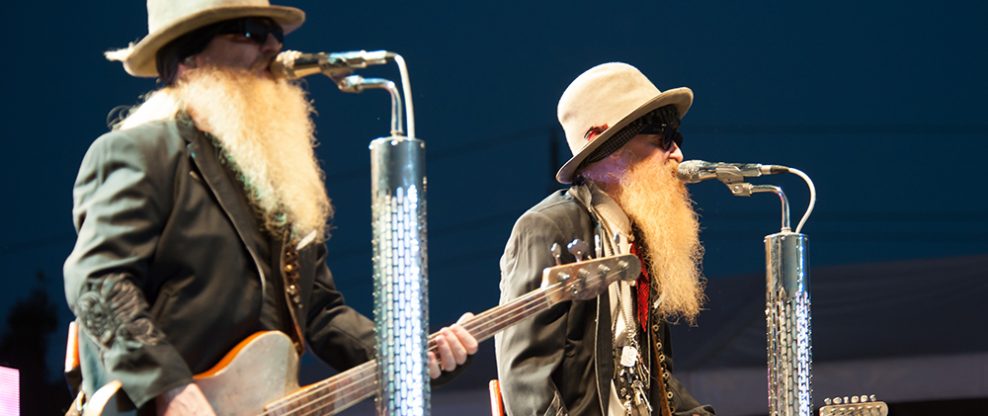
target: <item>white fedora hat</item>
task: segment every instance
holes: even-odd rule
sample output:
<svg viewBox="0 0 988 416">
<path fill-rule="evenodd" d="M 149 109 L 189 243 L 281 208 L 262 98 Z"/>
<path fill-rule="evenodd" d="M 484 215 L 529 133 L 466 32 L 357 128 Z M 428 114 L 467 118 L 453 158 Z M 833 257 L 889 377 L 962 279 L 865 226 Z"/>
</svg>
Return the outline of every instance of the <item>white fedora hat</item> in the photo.
<svg viewBox="0 0 988 416">
<path fill-rule="evenodd" d="M 305 21 L 305 13 L 301 10 L 293 7 L 271 6 L 268 0 L 147 0 L 148 22 L 148 35 L 136 43 L 131 43 L 127 48 L 106 52 L 105 56 L 112 61 L 121 61 L 129 74 L 139 77 L 157 77 L 156 56 L 159 49 L 178 37 L 202 27 L 222 21 L 244 17 L 269 17 L 282 26 L 284 32 L 288 33 L 298 28 Z"/>
<path fill-rule="evenodd" d="M 557 116 L 564 130 L 573 157 L 560 168 L 556 176 L 557 181 L 564 184 L 571 183 L 576 170 L 591 153 L 632 122 L 653 110 L 669 105 L 674 105 L 680 118 L 686 114 L 692 104 L 693 94 L 689 88 L 677 88 L 662 92 L 636 68 L 624 63 L 606 63 L 591 68 L 576 78 L 567 88 L 560 99 L 557 109 Z"/>
</svg>

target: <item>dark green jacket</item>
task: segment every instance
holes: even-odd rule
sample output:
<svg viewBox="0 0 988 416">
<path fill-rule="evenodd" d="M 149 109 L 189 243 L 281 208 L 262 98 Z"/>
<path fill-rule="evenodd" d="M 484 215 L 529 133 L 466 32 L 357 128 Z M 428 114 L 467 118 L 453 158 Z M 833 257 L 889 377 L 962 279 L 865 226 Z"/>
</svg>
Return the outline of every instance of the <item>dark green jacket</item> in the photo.
<svg viewBox="0 0 988 416">
<path fill-rule="evenodd" d="M 609 299 L 606 292 L 593 299 L 561 302 L 499 333 L 495 339 L 499 379 L 508 416 L 606 415 L 614 366 Z M 584 187 L 576 191 L 557 191 L 523 214 L 515 224 L 501 260 L 501 302 L 505 303 L 540 287 L 542 270 L 556 264 L 548 248 L 555 242 L 563 246 L 577 237 L 593 246 L 597 220 L 574 194 L 590 195 Z M 672 375 L 669 385 L 673 395 L 671 406 L 676 415 L 713 415 L 713 408 L 701 406 Z M 657 391 L 653 387 L 651 401 L 656 415 L 659 409 Z M 670 343 L 663 340 L 666 357 L 672 357 Z M 564 250 L 563 262 L 573 262 L 575 258 Z M 669 338 L 667 329 L 662 338 Z"/>
<path fill-rule="evenodd" d="M 264 291 L 273 290 L 262 276 L 281 271 L 283 259 L 260 258 L 259 253 L 278 253 L 256 220 L 240 185 L 226 172 L 210 139 L 182 116 L 177 120 L 152 122 L 128 130 L 109 132 L 95 141 L 84 158 L 74 188 L 73 219 L 79 235 L 76 244 L 64 267 L 67 301 L 81 324 L 80 348 L 84 390 L 90 394 L 108 381 L 120 380 L 128 397 L 139 407 L 169 389 L 190 382 L 192 375 L 209 369 L 236 344 L 258 329 Z M 373 323 L 345 304 L 325 263 L 326 245 L 317 242 L 300 250 L 302 305 L 291 306 L 298 328 L 282 328 L 287 333 L 301 332 L 314 353 L 341 371 L 372 358 L 374 350 Z"/>
</svg>

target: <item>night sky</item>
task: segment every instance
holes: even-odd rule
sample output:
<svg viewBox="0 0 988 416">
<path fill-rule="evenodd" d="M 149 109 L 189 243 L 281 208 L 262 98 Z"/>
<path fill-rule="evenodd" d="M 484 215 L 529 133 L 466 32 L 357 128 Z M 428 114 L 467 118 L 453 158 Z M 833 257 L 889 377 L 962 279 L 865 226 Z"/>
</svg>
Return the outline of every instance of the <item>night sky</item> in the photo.
<svg viewBox="0 0 988 416">
<path fill-rule="evenodd" d="M 410 68 L 418 136 L 427 142 L 431 324 L 451 323 L 464 311 L 480 311 L 498 303 L 499 257 L 515 218 L 556 187 L 552 174 L 569 155 L 555 117 L 556 101 L 569 82 L 592 65 L 621 60 L 637 66 L 662 90 L 687 85 L 697 96 L 683 124 L 685 157 L 714 161 L 774 163 L 799 168 L 814 178 L 819 202 L 804 232 L 810 236 L 813 267 L 988 253 L 988 202 L 979 173 L 988 147 L 988 49 L 988 2 L 887 2 L 724 2 L 638 0 L 603 2 L 280 2 L 305 9 L 307 24 L 287 38 L 287 48 L 305 51 L 390 50 L 403 54 Z M 77 168 L 89 144 L 106 130 L 107 114 L 116 106 L 131 105 L 156 85 L 153 80 L 132 78 L 101 54 L 146 35 L 146 11 L 141 1 L 51 2 L 7 2 L 2 32 L 8 56 L 0 81 L 6 104 L 0 136 L 8 143 L 0 168 L 5 226 L 0 237 L 0 319 L 6 320 L 7 308 L 38 285 L 35 274 L 45 274 L 44 288 L 60 305 L 60 329 L 71 320 L 62 289 L 62 263 L 72 248 L 71 191 Z M 336 209 L 328 261 L 349 304 L 371 315 L 369 140 L 388 134 L 389 104 L 385 93 L 342 94 L 324 77 L 306 80 L 318 110 L 318 151 Z M 691 186 L 702 217 L 706 275 L 714 282 L 764 270 L 762 237 L 778 230 L 778 201 L 769 195 L 738 199 L 716 182 Z M 806 206 L 808 191 L 798 178 L 789 176 L 755 180 L 782 185 L 792 200 L 794 225 Z M 65 338 L 61 329 L 51 339 L 50 364 L 58 369 Z M 360 74 L 398 79 L 396 68 L 366 70 Z"/>
</svg>

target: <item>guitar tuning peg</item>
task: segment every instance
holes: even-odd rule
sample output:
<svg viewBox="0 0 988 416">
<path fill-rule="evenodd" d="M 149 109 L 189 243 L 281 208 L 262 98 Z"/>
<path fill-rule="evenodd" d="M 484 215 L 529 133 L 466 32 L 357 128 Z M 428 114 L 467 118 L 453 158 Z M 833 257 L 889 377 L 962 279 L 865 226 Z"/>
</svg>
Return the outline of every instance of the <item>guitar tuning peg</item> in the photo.
<svg viewBox="0 0 988 416">
<path fill-rule="evenodd" d="M 553 243 L 550 247 L 550 251 L 554 259 L 555 259 L 555 263 L 557 266 L 562 264 L 561 255 L 561 246 L 557 243 Z"/>
<path fill-rule="evenodd" d="M 573 254 L 577 261 L 583 261 L 589 252 L 589 245 L 584 241 L 579 239 L 575 239 L 567 245 L 568 251 Z"/>
</svg>

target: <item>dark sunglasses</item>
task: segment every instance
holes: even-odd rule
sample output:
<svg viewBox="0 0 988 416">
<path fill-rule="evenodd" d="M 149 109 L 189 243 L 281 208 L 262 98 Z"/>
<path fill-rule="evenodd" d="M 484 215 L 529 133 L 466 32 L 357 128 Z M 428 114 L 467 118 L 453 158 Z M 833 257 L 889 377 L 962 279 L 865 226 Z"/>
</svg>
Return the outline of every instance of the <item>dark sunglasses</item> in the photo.
<svg viewBox="0 0 988 416">
<path fill-rule="evenodd" d="M 680 121 L 675 106 L 669 105 L 658 109 L 636 121 L 641 124 L 637 134 L 653 135 L 657 135 L 659 139 L 655 144 L 663 151 L 667 151 L 671 149 L 674 144 L 682 148 L 683 136 L 679 131 Z"/>
<path fill-rule="evenodd" d="M 671 149 L 674 143 L 677 147 L 682 147 L 683 137 L 678 128 L 678 122 L 673 123 L 655 123 L 646 125 L 638 134 L 653 135 L 658 135 L 658 140 L 655 144 L 663 151 L 667 151 Z"/>
<path fill-rule="evenodd" d="M 284 32 L 281 26 L 269 18 L 250 17 L 248 18 L 237 19 L 221 23 L 217 28 L 217 34 L 234 34 L 242 36 L 254 42 L 259 45 L 263 45 L 267 42 L 268 35 L 272 35 L 280 43 L 284 43 Z"/>
</svg>

